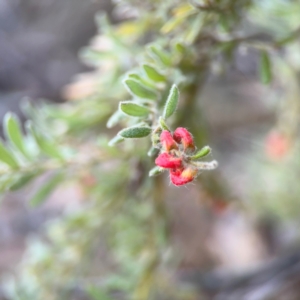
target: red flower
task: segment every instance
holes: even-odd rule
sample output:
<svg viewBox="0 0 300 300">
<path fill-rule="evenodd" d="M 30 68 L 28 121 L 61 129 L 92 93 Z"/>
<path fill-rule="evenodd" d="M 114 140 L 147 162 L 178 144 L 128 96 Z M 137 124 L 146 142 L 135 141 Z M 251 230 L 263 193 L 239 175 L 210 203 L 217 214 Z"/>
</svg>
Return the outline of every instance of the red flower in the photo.
<svg viewBox="0 0 300 300">
<path fill-rule="evenodd" d="M 160 136 L 160 140 L 162 145 L 164 149 L 168 152 L 173 149 L 178 149 L 178 145 L 177 144 L 173 138 L 170 132 L 166 130 L 163 130 Z"/>
<path fill-rule="evenodd" d="M 182 127 L 180 127 L 176 129 L 173 135 L 174 140 L 178 143 L 182 143 L 184 148 L 184 150 L 190 149 L 191 150 L 195 150 L 195 147 L 192 135 L 190 133 L 188 130 Z"/>
<path fill-rule="evenodd" d="M 192 181 L 193 181 L 197 174 L 198 173 L 196 169 L 190 167 L 186 167 L 188 168 L 176 169 L 170 170 L 170 175 L 171 181 L 174 185 L 179 186 L 186 184 Z"/>
<path fill-rule="evenodd" d="M 194 144 L 193 138 L 187 129 L 180 127 L 175 130 L 173 137 L 170 131 L 165 130 L 161 132 L 160 138 L 161 146 L 162 146 L 160 155 L 156 158 L 155 163 L 158 166 L 162 168 L 169 169 L 171 182 L 176 186 L 180 186 L 188 183 L 194 180 L 197 175 L 199 170 L 207 168 L 208 170 L 207 164 L 212 170 L 212 162 L 199 164 L 200 163 L 193 162 L 190 156 L 193 154 L 196 148 Z M 182 147 L 179 147 L 181 143 Z M 213 167 L 216 167 L 215 163 Z"/>
<path fill-rule="evenodd" d="M 163 168 L 173 169 L 180 168 L 182 165 L 182 159 L 171 155 L 165 152 L 163 153 L 161 153 L 157 158 L 156 157 L 155 164 Z"/>
</svg>

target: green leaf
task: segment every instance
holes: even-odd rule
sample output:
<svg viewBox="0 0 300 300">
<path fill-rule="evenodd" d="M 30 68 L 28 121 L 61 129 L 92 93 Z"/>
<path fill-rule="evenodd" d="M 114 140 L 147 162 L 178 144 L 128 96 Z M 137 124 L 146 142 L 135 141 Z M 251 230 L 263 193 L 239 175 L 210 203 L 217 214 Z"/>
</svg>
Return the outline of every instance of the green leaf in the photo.
<svg viewBox="0 0 300 300">
<path fill-rule="evenodd" d="M 156 82 L 164 82 L 166 81 L 166 77 L 160 73 L 153 67 L 149 65 L 145 64 L 143 67 L 145 71 L 145 72 L 149 78 L 150 79 Z"/>
<path fill-rule="evenodd" d="M 5 192 L 9 190 L 12 185 L 13 185 L 15 181 L 14 177 L 16 176 L 15 172 L 14 174 L 5 173 L 0 176 L 0 190 L 1 192 Z"/>
<path fill-rule="evenodd" d="M 147 116 L 149 113 L 150 112 L 148 108 L 144 106 L 142 106 L 131 101 L 122 101 L 124 102 L 120 102 L 119 107 L 120 110 L 126 114 L 130 116 L 138 117 Z"/>
<path fill-rule="evenodd" d="M 184 21 L 184 18 L 180 17 L 176 17 L 172 18 L 164 24 L 164 25 L 161 29 L 160 31 L 164 34 L 166 34 L 170 32 L 176 28 L 178 26 Z"/>
<path fill-rule="evenodd" d="M 155 84 L 149 81 L 138 74 L 134 73 L 130 73 L 129 75 L 128 73 L 128 79 L 133 79 L 138 82 L 142 85 L 148 88 L 154 90 L 152 89 L 156 89 L 156 88 Z"/>
<path fill-rule="evenodd" d="M 115 136 L 115 137 L 108 142 L 108 145 L 111 147 L 119 143 L 124 141 L 125 139 L 122 137 L 118 135 Z"/>
<path fill-rule="evenodd" d="M 149 50 L 151 54 L 166 66 L 168 66 L 168 67 L 172 65 L 172 61 L 171 60 L 170 55 L 169 55 L 163 50 L 158 46 L 155 46 L 153 45 L 149 47 Z"/>
<path fill-rule="evenodd" d="M 124 138 L 142 138 L 147 136 L 151 133 L 152 129 L 149 127 L 143 126 L 145 127 L 134 127 L 126 128 L 119 132 L 118 135 Z"/>
<path fill-rule="evenodd" d="M 272 79 L 272 68 L 270 60 L 269 55 L 266 51 L 261 51 L 260 60 L 259 70 L 261 82 L 265 84 L 269 84 Z"/>
<path fill-rule="evenodd" d="M 166 103 L 164 109 L 163 114 L 163 118 L 166 119 L 172 115 L 175 111 L 177 107 L 179 98 L 179 91 L 176 85 L 174 84 L 170 90 Z"/>
<path fill-rule="evenodd" d="M 128 73 L 128 78 L 134 79 L 134 80 L 138 81 L 142 81 L 142 79 L 140 75 L 134 73 L 130 73 L 129 75 Z"/>
<path fill-rule="evenodd" d="M 210 154 L 211 152 L 211 148 L 208 146 L 206 146 L 204 147 L 198 151 L 195 155 L 191 156 L 191 159 L 194 160 L 204 157 Z"/>
<path fill-rule="evenodd" d="M 30 203 L 32 206 L 36 206 L 40 204 L 46 200 L 51 194 L 54 190 L 62 181 L 64 177 L 65 176 L 61 173 L 57 173 L 59 174 L 52 175 L 54 176 L 42 186 L 33 197 L 30 202 Z"/>
<path fill-rule="evenodd" d="M 177 44 L 176 42 L 175 49 L 175 50 L 179 52 L 181 54 L 185 54 L 187 51 L 186 47 L 183 43 L 179 42 Z"/>
<path fill-rule="evenodd" d="M 156 100 L 157 98 L 157 94 L 153 91 L 147 88 L 137 81 L 132 79 L 127 79 L 126 81 L 125 79 L 125 84 L 128 88 L 131 94 L 132 94 L 141 98 Z"/>
<path fill-rule="evenodd" d="M 35 173 L 31 173 L 23 175 L 22 175 L 18 178 L 14 182 L 9 188 L 10 191 L 15 191 L 20 189 L 29 183 L 38 176 L 39 172 L 33 172 Z"/>
<path fill-rule="evenodd" d="M 60 151 L 57 147 L 54 142 L 48 139 L 44 136 L 36 129 L 34 128 L 32 123 L 30 121 L 26 123 L 26 126 L 28 130 L 32 135 L 38 146 L 42 152 L 51 157 L 61 160 L 63 160 L 63 156 L 62 156 Z"/>
<path fill-rule="evenodd" d="M 16 169 L 19 167 L 18 163 L 12 153 L 4 146 L 3 141 L 0 140 L 0 161 L 4 162 L 6 164 L 11 167 L 11 168 Z"/>
<path fill-rule="evenodd" d="M 108 119 L 107 124 L 106 123 L 107 128 L 111 128 L 115 126 L 125 117 L 124 114 L 122 114 L 118 109 L 116 112 L 112 114 L 110 118 Z"/>
<path fill-rule="evenodd" d="M 153 157 L 157 155 L 159 153 L 159 149 L 155 147 L 151 147 L 147 153 L 147 154 L 149 157 Z"/>
<path fill-rule="evenodd" d="M 157 176 L 161 174 L 165 171 L 165 169 L 157 166 L 153 168 L 149 171 L 149 177 L 152 177 Z"/>
<path fill-rule="evenodd" d="M 26 153 L 26 148 L 25 146 L 23 137 L 19 120 L 17 116 L 11 113 L 7 113 L 4 118 L 4 125 L 5 133 L 7 137 L 15 147 L 17 149 L 26 157 L 29 158 L 27 151 Z"/>
</svg>

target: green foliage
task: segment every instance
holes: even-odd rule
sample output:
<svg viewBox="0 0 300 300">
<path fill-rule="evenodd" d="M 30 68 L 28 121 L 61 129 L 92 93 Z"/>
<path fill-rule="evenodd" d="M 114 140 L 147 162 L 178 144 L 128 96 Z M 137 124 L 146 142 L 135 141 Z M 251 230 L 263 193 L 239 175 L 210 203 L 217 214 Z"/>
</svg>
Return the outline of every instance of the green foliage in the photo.
<svg viewBox="0 0 300 300">
<path fill-rule="evenodd" d="M 166 119 L 173 115 L 173 114 L 176 110 L 178 103 L 179 97 L 179 93 L 178 89 L 176 85 L 173 85 L 169 93 L 164 109 L 162 117 L 165 119 Z"/>
<path fill-rule="evenodd" d="M 202 158 L 210 154 L 211 152 L 211 148 L 208 146 L 206 146 L 204 147 L 198 151 L 195 155 L 191 156 L 192 161 L 193 160 L 196 160 L 200 158 Z"/>
<path fill-rule="evenodd" d="M 25 143 L 23 137 L 19 120 L 16 115 L 9 113 L 7 113 L 4 119 L 4 126 L 5 132 L 7 137 L 16 148 L 18 150 L 26 157 L 28 158 L 28 155 L 26 149 Z"/>
<path fill-rule="evenodd" d="M 152 57 L 157 60 L 161 63 L 166 67 L 170 67 L 172 64 L 171 58 L 170 57 L 166 51 L 165 51 L 160 47 L 156 45 L 152 45 L 150 46 L 149 47 L 149 52 Z"/>
<path fill-rule="evenodd" d="M 3 143 L 4 142 L 0 142 L 0 158 L 2 162 L 6 164 L 10 167 L 14 169 L 18 168 L 19 166 L 18 162 L 17 161 L 13 155 L 12 155 L 11 151 L 8 150 Z"/>
<path fill-rule="evenodd" d="M 143 67 L 146 73 L 149 78 L 150 79 L 156 82 L 164 82 L 166 81 L 166 77 L 158 72 L 154 67 L 145 64 Z"/>
<path fill-rule="evenodd" d="M 138 12 L 138 18 L 131 18 L 112 26 L 103 13 L 96 18 L 100 33 L 90 46 L 81 51 L 81 59 L 97 70 L 89 75 L 96 79 L 91 93 L 81 100 L 59 105 L 42 105 L 35 107 L 29 102 L 23 103 L 23 110 L 29 120 L 24 134 L 17 116 L 10 114 L 6 115 L 4 122 L 6 141 L 0 143 L 0 192 L 15 190 L 25 186 L 40 175 L 51 172 L 52 177 L 42 185 L 31 201 L 33 205 L 41 204 L 59 184 L 69 180 L 81 187 L 85 200 L 79 211 L 63 215 L 60 220 L 54 221 L 47 225 L 47 241 L 32 241 L 19 275 L 5 284 L 12 299 L 45 299 L 50 300 L 71 299 L 70 292 L 74 287 L 86 292 L 93 299 L 157 300 L 162 294 L 165 299 L 184 300 L 196 298 L 182 293 L 183 287 L 175 278 L 174 273 L 178 259 L 170 260 L 165 254 L 172 248 L 168 234 L 168 220 L 162 197 L 165 188 L 163 178 L 148 178 L 162 173 L 163 168 L 153 167 L 152 159 L 160 150 L 160 135 L 163 129 L 169 131 L 176 126 L 185 126 L 190 129 L 197 141 L 203 142 L 203 132 L 207 132 L 206 115 L 197 103 L 201 88 L 213 69 L 225 70 L 234 57 L 234 51 L 241 46 L 258 49 L 261 54 L 258 58 L 260 79 L 266 84 L 277 78 L 272 65 L 278 63 L 278 47 L 287 47 L 297 38 L 294 29 L 300 14 L 292 14 L 293 18 L 284 18 L 283 24 L 268 27 L 264 24 L 266 8 L 262 7 L 261 1 L 240 0 L 212 1 L 119 1 L 121 5 Z M 101 271 L 94 266 L 95 250 L 103 246 L 107 247 L 108 259 L 115 267 L 113 272 L 109 268 Z M 256 30 L 274 34 L 272 41 L 261 41 L 247 35 L 241 22 L 245 17 Z M 215 168 L 216 162 L 199 161 L 212 151 L 206 146 L 189 158 L 195 166 L 205 170 Z M 207 186 L 218 186 L 217 179 L 213 177 Z M 87 175 L 91 180 L 87 184 L 83 177 Z M 136 143 L 131 139 L 145 137 Z M 134 98 L 128 102 L 128 92 Z M 96 275 L 96 283 L 89 279 Z M 114 138 L 109 138 L 120 131 Z"/>
<path fill-rule="evenodd" d="M 125 139 L 125 138 L 119 135 L 116 136 L 110 140 L 108 144 L 109 146 L 113 146 L 126 140 Z"/>
<path fill-rule="evenodd" d="M 64 176 L 62 173 L 59 173 L 54 175 L 53 174 L 52 178 L 47 181 L 36 193 L 32 198 L 31 200 L 31 204 L 32 206 L 36 206 L 40 204 L 46 200 L 46 199 L 53 191 L 62 181 Z"/>
<path fill-rule="evenodd" d="M 135 96 L 142 98 L 156 100 L 157 96 L 155 92 L 147 88 L 137 81 L 136 80 L 128 79 L 124 81 L 126 82 L 125 83 L 132 95 Z"/>
<path fill-rule="evenodd" d="M 106 126 L 108 127 L 106 128 L 111 128 L 115 126 L 122 120 L 124 116 L 120 111 L 116 111 L 115 113 L 111 115 L 111 116 L 107 122 Z"/>
<path fill-rule="evenodd" d="M 140 105 L 130 101 L 123 101 L 122 103 L 121 101 L 119 107 L 121 111 L 130 116 L 139 117 L 146 116 L 149 114 L 149 110 L 147 107 L 143 106 Z"/>
<path fill-rule="evenodd" d="M 152 177 L 159 175 L 164 172 L 164 169 L 160 167 L 157 166 L 153 168 L 149 171 L 149 176 Z"/>
<path fill-rule="evenodd" d="M 60 150 L 54 142 L 41 133 L 38 129 L 34 128 L 33 124 L 31 122 L 27 122 L 26 126 L 29 132 L 33 138 L 40 151 L 48 156 L 56 159 L 63 160 L 63 158 L 62 154 Z"/>
<path fill-rule="evenodd" d="M 148 136 L 151 132 L 151 129 L 152 128 L 143 126 L 139 127 L 135 126 L 137 127 L 126 128 L 121 131 L 118 133 L 121 137 L 126 138 L 140 138 Z"/>
<path fill-rule="evenodd" d="M 272 79 L 272 75 L 271 64 L 270 60 L 269 55 L 266 51 L 261 51 L 260 60 L 260 64 L 259 68 L 260 72 L 260 78 L 263 83 L 266 84 L 270 83 L 270 82 Z"/>
</svg>

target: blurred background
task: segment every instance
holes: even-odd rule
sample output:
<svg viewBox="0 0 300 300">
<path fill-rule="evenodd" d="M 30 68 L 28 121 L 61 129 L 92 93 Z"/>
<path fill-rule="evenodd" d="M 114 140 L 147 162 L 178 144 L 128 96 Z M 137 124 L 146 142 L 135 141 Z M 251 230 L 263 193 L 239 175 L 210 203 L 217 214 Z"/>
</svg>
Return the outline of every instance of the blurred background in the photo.
<svg viewBox="0 0 300 300">
<path fill-rule="evenodd" d="M 48 101 L 59 102 L 64 101 L 62 94 L 63 87 L 70 82 L 76 74 L 90 69 L 79 60 L 78 55 L 79 50 L 88 43 L 91 38 L 96 34 L 95 13 L 101 9 L 111 13 L 112 7 L 111 1 L 53 0 L 0 0 L 0 116 L 2 120 L 6 111 L 13 111 L 22 116 L 19 107 L 21 100 L 25 97 L 29 97 L 34 102 L 39 102 L 42 98 Z M 14 270 L 22 256 L 27 238 L 34 232 L 39 231 L 42 225 L 50 218 L 55 216 L 62 211 L 61 205 L 65 205 L 61 198 L 79 198 L 71 188 L 65 196 L 59 193 L 49 202 L 49 206 L 39 209 L 29 209 L 26 203 L 26 193 L 21 192 L 4 198 L 1 205 L 0 245 L 0 270 L 1 274 Z"/>
<path fill-rule="evenodd" d="M 199 290 L 199 299 L 234 300 L 300 300 L 300 256 L 299 239 L 300 193 L 299 178 L 300 162 L 298 158 L 298 126 L 300 109 L 299 92 L 300 48 L 297 44 L 285 51 L 284 59 L 295 68 L 292 72 L 279 63 L 274 67 L 275 73 L 285 74 L 270 86 L 263 85 L 259 80 L 259 51 L 238 46 L 233 53 L 233 63 L 228 65 L 222 74 L 216 62 L 199 98 L 199 106 L 208 121 L 210 144 L 219 163 L 218 177 L 227 182 L 223 192 L 210 194 L 206 191 L 211 189 L 211 175 L 202 174 L 199 181 L 210 186 L 201 193 L 195 184 L 181 190 L 170 186 L 165 200 L 172 219 L 172 242 L 179 254 L 180 264 L 178 275 L 181 281 L 191 284 Z M 7 111 L 14 111 L 22 117 L 19 107 L 20 100 L 29 96 L 34 102 L 45 101 L 62 102 L 74 97 L 74 91 L 80 93 L 80 85 L 70 86 L 75 76 L 92 70 L 78 59 L 78 53 L 97 33 L 94 17 L 97 11 L 104 10 L 114 19 L 113 4 L 107 0 L 0 0 L 0 114 L 1 120 Z M 44 237 L 44 226 L 67 210 L 76 210 L 80 207 L 85 196 L 75 183 L 57 189 L 45 203 L 37 208 L 29 208 L 28 201 L 39 182 L 30 187 L 2 197 L 0 213 L 0 276 L 3 280 L 10 274 L 16 274 L 29 241 L 37 236 Z M 290 3 L 294 12 L 289 21 L 283 21 L 283 30 L 278 19 L 269 19 L 257 12 L 253 13 L 265 32 L 258 38 L 267 42 L 272 33 L 293 30 L 299 25 L 300 5 L 297 1 L 260 1 L 265 12 L 275 10 L 279 19 L 284 12 L 285 4 Z M 244 21 L 241 28 L 251 35 L 256 32 L 249 24 L 249 20 Z M 92 299 L 76 291 L 70 300 Z M 10 300 L 3 293 L 1 300 Z M 96 262 L 102 264 L 100 257 Z"/>
</svg>

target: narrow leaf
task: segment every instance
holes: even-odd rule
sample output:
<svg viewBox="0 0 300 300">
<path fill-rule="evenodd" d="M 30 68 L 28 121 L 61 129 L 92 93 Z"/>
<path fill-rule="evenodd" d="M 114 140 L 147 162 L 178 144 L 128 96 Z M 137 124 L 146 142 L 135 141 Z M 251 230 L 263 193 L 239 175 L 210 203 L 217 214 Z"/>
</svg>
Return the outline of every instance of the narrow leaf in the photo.
<svg viewBox="0 0 300 300">
<path fill-rule="evenodd" d="M 125 139 L 122 137 L 118 135 L 116 136 L 112 139 L 109 141 L 108 145 L 111 147 L 119 143 L 124 141 Z"/>
<path fill-rule="evenodd" d="M 175 111 L 177 107 L 179 98 L 179 91 L 176 85 L 174 84 L 170 90 L 166 103 L 164 109 L 163 114 L 163 118 L 166 119 L 172 115 Z"/>
<path fill-rule="evenodd" d="M 126 128 L 119 132 L 118 135 L 124 138 L 142 138 L 147 136 L 151 133 L 152 129 L 149 127 L 143 126 L 145 127 L 134 127 Z"/>
<path fill-rule="evenodd" d="M 124 114 L 122 114 L 118 109 L 108 120 L 106 126 L 108 127 L 106 128 L 111 128 L 115 126 L 125 117 Z"/>
<path fill-rule="evenodd" d="M 18 178 L 14 182 L 9 188 L 10 191 L 15 191 L 20 189 L 31 182 L 31 181 L 35 179 L 39 173 L 40 172 L 33 172 L 35 173 L 31 173 L 23 175 L 22 175 Z"/>
<path fill-rule="evenodd" d="M 5 116 L 4 121 L 4 127 L 6 136 L 15 147 L 17 149 L 26 157 L 29 157 L 25 146 L 23 137 L 19 120 L 16 115 L 15 115 L 11 113 L 7 113 Z"/>
<path fill-rule="evenodd" d="M 204 147 L 198 151 L 195 155 L 191 156 L 191 159 L 194 160 L 204 157 L 210 154 L 211 152 L 211 148 L 208 146 L 206 146 Z"/>
<path fill-rule="evenodd" d="M 175 49 L 181 54 L 185 54 L 187 50 L 185 45 L 182 43 L 178 42 L 177 44 L 176 42 Z"/>
<path fill-rule="evenodd" d="M 148 108 L 144 106 L 142 106 L 131 101 L 123 101 L 122 103 L 121 101 L 119 107 L 121 111 L 130 116 L 138 117 L 147 116 L 149 113 L 150 112 Z"/>
<path fill-rule="evenodd" d="M 157 176 L 161 174 L 165 171 L 165 169 L 157 166 L 153 168 L 149 171 L 149 177 L 152 177 Z"/>
<path fill-rule="evenodd" d="M 14 183 L 14 176 L 15 178 L 16 174 L 11 174 L 5 173 L 7 174 L 2 174 L 0 177 L 0 191 L 3 192 L 8 191 L 10 188 Z"/>
<path fill-rule="evenodd" d="M 261 51 L 260 60 L 259 70 L 260 74 L 260 78 L 262 83 L 267 84 L 272 80 L 272 68 L 270 60 L 269 55 L 266 51 Z"/>
<path fill-rule="evenodd" d="M 166 66 L 171 66 L 172 62 L 169 55 L 163 50 L 160 47 L 152 45 L 152 46 L 149 47 L 150 53 L 156 58 Z"/>
<path fill-rule="evenodd" d="M 137 81 L 142 81 L 142 79 L 140 75 L 133 73 L 129 74 L 128 73 L 128 77 Z"/>
<path fill-rule="evenodd" d="M 160 73 L 153 67 L 145 64 L 143 67 L 145 71 L 145 72 L 149 78 L 150 79 L 156 82 L 164 82 L 166 81 L 166 77 Z"/>
<path fill-rule="evenodd" d="M 62 173 L 59 173 L 55 175 L 47 182 L 40 188 L 31 200 L 31 202 L 30 202 L 32 206 L 36 206 L 40 204 L 46 200 L 51 194 L 54 190 L 62 181 L 64 177 Z"/>
<path fill-rule="evenodd" d="M 0 161 L 4 162 L 6 164 L 12 168 L 17 169 L 19 166 L 16 160 L 11 152 L 4 146 L 3 141 L 0 140 Z"/>
<path fill-rule="evenodd" d="M 184 20 L 184 18 L 180 17 L 173 17 L 175 18 L 171 18 L 168 22 L 167 21 L 164 25 L 160 30 L 163 34 L 166 34 L 170 32 L 180 25 Z"/>
<path fill-rule="evenodd" d="M 153 157 L 157 155 L 159 153 L 159 149 L 155 147 L 151 147 L 147 153 L 147 154 L 149 157 Z"/>
<path fill-rule="evenodd" d="M 131 79 L 132 79 L 140 83 L 144 86 L 148 88 L 154 90 L 152 89 L 156 89 L 156 88 L 155 84 L 149 81 L 145 78 L 144 79 L 141 75 L 134 73 L 130 73 L 129 75 L 128 73 L 128 78 Z"/>
<path fill-rule="evenodd" d="M 37 130 L 34 128 L 31 122 L 28 122 L 26 125 L 28 130 L 32 135 L 41 151 L 45 153 L 47 155 L 54 158 L 61 160 L 63 159 L 63 156 L 62 156 L 60 151 L 55 144 L 55 143 L 44 136 Z"/>
<path fill-rule="evenodd" d="M 156 100 L 157 98 L 157 94 L 153 91 L 147 88 L 137 81 L 132 79 L 127 79 L 125 82 L 125 84 L 128 88 L 130 92 L 130 93 L 141 98 Z"/>
</svg>

